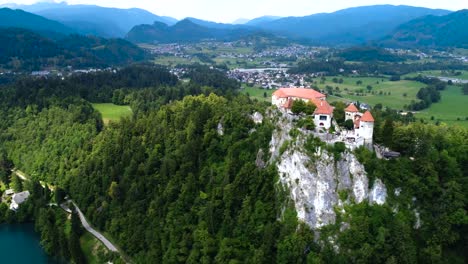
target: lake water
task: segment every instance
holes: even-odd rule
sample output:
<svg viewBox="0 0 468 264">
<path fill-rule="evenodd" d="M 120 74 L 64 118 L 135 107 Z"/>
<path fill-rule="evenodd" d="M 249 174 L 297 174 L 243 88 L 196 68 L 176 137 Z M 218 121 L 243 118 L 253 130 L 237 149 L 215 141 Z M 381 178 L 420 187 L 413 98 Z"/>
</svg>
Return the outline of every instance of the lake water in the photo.
<svg viewBox="0 0 468 264">
<path fill-rule="evenodd" d="M 33 224 L 0 224 L 0 263 L 27 264 L 35 263 L 33 264 L 52 263 L 59 263 L 47 256 L 47 255 L 40 245 L 40 237 L 34 230 Z"/>
</svg>

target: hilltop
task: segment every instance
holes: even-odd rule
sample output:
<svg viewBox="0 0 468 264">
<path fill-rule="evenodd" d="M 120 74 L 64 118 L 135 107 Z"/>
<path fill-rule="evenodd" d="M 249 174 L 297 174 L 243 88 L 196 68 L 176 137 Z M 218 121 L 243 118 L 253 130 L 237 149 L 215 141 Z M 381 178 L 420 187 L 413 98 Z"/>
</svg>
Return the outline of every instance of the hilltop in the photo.
<svg viewBox="0 0 468 264">
<path fill-rule="evenodd" d="M 30 71 L 48 68 L 72 66 L 77 67 L 107 67 L 113 65 L 120 65 L 143 60 L 146 56 L 144 51 L 131 43 L 122 39 L 106 39 L 95 37 L 90 37 L 75 35 L 63 36 L 56 40 L 50 39 L 31 31 L 25 29 L 11 28 L 0 29 L 0 67 L 19 71 L 24 70 Z"/>
<path fill-rule="evenodd" d="M 162 43 L 179 42 L 197 42 L 203 40 L 212 39 L 210 40 L 229 41 L 234 40 L 251 35 L 252 34 L 260 33 L 259 30 L 249 28 L 210 22 L 203 22 L 206 26 L 200 25 L 201 20 L 197 20 L 197 23 L 193 22 L 193 19 L 185 19 L 172 26 L 169 26 L 163 23 L 157 22 L 151 25 L 140 25 L 135 27 L 127 34 L 126 39 L 136 43 L 149 43 L 158 42 Z"/>
<path fill-rule="evenodd" d="M 23 5 L 7 4 L 3 5 L 27 11 L 59 22 L 81 34 L 90 34 L 102 37 L 124 37 L 127 32 L 131 30 L 134 26 L 142 24 L 151 24 L 156 21 L 162 22 L 169 25 L 175 24 L 178 21 L 172 17 L 158 16 L 148 11 L 138 8 L 124 9 L 103 7 L 94 5 L 70 5 L 66 3 L 38 3 L 31 5 Z"/>
<path fill-rule="evenodd" d="M 468 31 L 466 30 L 468 27 L 468 10 L 462 10 L 443 16 L 435 16 L 431 15 L 415 19 L 401 25 L 390 35 L 383 39 L 383 43 L 392 46 L 400 46 L 413 47 L 417 46 L 426 47 L 461 47 L 468 48 Z"/>
<path fill-rule="evenodd" d="M 56 21 L 50 20 L 41 16 L 26 12 L 22 10 L 14 10 L 7 8 L 0 8 L 0 17 L 2 18 L 0 21 L 0 27 L 5 28 L 11 27 L 28 29 L 30 30 L 48 34 L 52 32 L 66 34 L 74 33 L 74 30 Z"/>
<path fill-rule="evenodd" d="M 302 39 L 318 43 L 335 45 L 340 44 L 358 44 L 382 38 L 401 24 L 422 16 L 429 15 L 434 15 L 438 16 L 450 13 L 448 10 L 432 9 L 408 6 L 376 5 L 374 6 L 365 6 L 345 9 L 330 13 L 323 13 L 300 17 L 289 17 L 267 22 L 259 23 L 257 26 L 263 29 L 293 38 Z"/>
</svg>

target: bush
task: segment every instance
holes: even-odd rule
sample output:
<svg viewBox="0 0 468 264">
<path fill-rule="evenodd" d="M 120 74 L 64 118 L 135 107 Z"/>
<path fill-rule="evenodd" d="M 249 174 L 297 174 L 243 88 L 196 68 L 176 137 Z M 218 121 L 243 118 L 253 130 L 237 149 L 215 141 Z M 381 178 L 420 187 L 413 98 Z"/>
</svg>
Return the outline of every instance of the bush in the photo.
<svg viewBox="0 0 468 264">
<path fill-rule="evenodd" d="M 309 130 L 314 130 L 315 128 L 315 123 L 312 117 L 308 116 L 310 117 L 303 118 L 298 121 L 297 126 L 304 129 Z"/>
<path fill-rule="evenodd" d="M 291 141 L 285 141 L 282 145 L 279 150 L 279 154 L 281 155 L 288 149 L 290 142 Z"/>
<path fill-rule="evenodd" d="M 332 146 L 328 146 L 327 150 L 331 153 L 332 153 L 335 159 L 335 160 L 339 160 L 341 158 L 341 154 L 345 152 L 346 148 L 346 146 L 344 142 L 337 142 Z"/>
<path fill-rule="evenodd" d="M 352 130 L 354 128 L 354 124 L 353 120 L 349 119 L 344 122 L 344 127 L 348 130 Z"/>
<path fill-rule="evenodd" d="M 309 156 L 311 156 L 315 154 L 318 150 L 320 148 L 322 148 L 326 146 L 326 144 L 318 138 L 314 137 L 315 136 L 310 136 L 306 141 L 304 145 L 305 150 L 308 152 Z"/>
</svg>

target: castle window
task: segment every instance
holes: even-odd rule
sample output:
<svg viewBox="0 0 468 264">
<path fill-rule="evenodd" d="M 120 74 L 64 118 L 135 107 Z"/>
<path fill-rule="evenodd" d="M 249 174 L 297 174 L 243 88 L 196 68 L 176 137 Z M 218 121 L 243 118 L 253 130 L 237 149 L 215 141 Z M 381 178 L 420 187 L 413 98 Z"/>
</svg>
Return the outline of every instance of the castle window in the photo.
<svg viewBox="0 0 468 264">
<path fill-rule="evenodd" d="M 327 120 L 327 116 L 321 115 L 320 118 L 321 121 L 326 121 Z"/>
</svg>

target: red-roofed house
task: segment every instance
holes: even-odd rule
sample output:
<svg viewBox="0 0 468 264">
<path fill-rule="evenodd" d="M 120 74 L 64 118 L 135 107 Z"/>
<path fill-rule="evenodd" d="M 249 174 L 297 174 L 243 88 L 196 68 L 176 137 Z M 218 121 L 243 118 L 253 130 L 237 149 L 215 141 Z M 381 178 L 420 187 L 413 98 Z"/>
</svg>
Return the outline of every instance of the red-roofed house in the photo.
<svg viewBox="0 0 468 264">
<path fill-rule="evenodd" d="M 359 112 L 357 108 L 354 104 L 350 104 L 345 110 L 345 119 L 354 121 L 354 130 L 357 137 L 362 137 L 365 142 L 371 142 L 373 138 L 374 119 L 371 113 L 367 111 L 363 114 Z"/>
<path fill-rule="evenodd" d="M 277 106 L 279 108 L 290 109 L 294 100 L 302 100 L 306 102 L 310 102 L 316 105 L 316 109 L 314 113 L 314 122 L 317 127 L 322 127 L 328 129 L 330 128 L 332 123 L 333 113 L 334 108 L 327 103 L 325 95 L 312 89 L 300 88 L 281 88 L 273 93 L 272 98 L 272 104 Z"/>
</svg>

